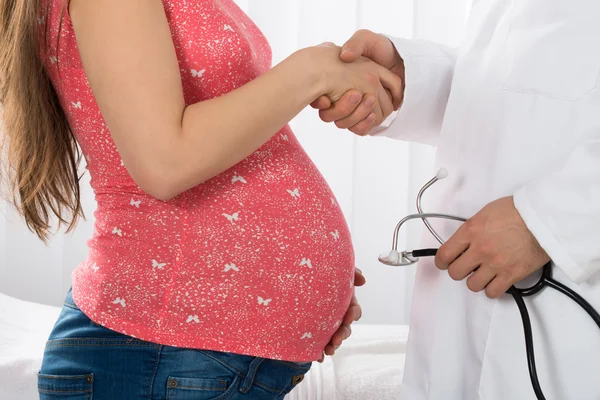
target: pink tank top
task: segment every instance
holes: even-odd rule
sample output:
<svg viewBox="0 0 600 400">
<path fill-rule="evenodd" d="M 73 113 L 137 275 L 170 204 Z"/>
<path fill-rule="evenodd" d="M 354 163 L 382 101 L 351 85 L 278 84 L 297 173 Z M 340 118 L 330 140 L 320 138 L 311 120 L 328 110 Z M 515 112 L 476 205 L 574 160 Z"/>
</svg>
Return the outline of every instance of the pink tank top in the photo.
<svg viewBox="0 0 600 400">
<path fill-rule="evenodd" d="M 143 340 L 171 346 L 204 349 L 293 361 L 312 361 L 317 359 L 339 325 L 348 307 L 354 288 L 354 255 L 348 226 L 331 190 L 287 125 L 252 155 L 231 169 L 167 202 L 157 200 L 142 191 L 130 177 L 102 117 L 83 70 L 72 25 L 67 12 L 59 23 L 62 0 L 50 0 L 50 15 L 44 15 L 45 6 L 41 7 L 38 24 L 50 24 L 50 50 L 42 52 L 45 65 L 85 157 L 97 203 L 94 234 L 88 243 L 90 256 L 73 271 L 73 296 L 80 309 L 94 321 L 108 328 Z M 232 0 L 163 0 L 178 58 L 186 104 L 191 104 L 222 95 L 247 83 L 267 71 L 272 63 L 270 47 L 261 32 Z M 62 28 L 56 50 L 59 24 Z"/>
</svg>

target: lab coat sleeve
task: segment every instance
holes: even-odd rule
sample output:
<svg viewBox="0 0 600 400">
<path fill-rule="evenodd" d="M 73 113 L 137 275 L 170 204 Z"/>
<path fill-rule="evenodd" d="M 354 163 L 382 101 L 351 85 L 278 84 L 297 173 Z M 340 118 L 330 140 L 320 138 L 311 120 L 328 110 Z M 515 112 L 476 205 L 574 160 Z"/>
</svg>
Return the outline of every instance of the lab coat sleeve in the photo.
<svg viewBox="0 0 600 400">
<path fill-rule="evenodd" d="M 374 136 L 384 136 L 402 140 L 432 145 L 437 145 L 439 135 L 449 96 L 453 78 L 457 50 L 438 44 L 423 40 L 409 40 L 397 38 L 390 38 L 404 62 L 405 70 L 405 86 L 404 101 L 398 112 L 392 114 L 382 125 L 370 134 Z"/>
<path fill-rule="evenodd" d="M 520 188 L 513 196 L 515 206 L 528 227 L 556 265 L 561 269 L 568 278 L 576 283 L 581 283 L 600 270 L 600 133 L 578 144 L 554 171 Z"/>
</svg>

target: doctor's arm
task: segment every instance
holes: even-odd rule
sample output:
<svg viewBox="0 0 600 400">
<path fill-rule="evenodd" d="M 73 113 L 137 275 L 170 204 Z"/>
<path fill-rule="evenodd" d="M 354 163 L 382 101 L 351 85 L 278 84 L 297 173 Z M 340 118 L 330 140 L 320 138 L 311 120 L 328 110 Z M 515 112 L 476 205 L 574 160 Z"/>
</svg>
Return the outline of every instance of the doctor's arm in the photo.
<svg viewBox="0 0 600 400">
<path fill-rule="evenodd" d="M 595 133 L 590 134 L 578 144 L 555 170 L 519 189 L 513 196 L 514 204 L 520 215 L 541 246 L 568 278 L 577 283 L 581 283 L 600 270 L 600 121 L 597 120 Z"/>
<path fill-rule="evenodd" d="M 466 279 L 468 288 L 475 292 L 485 290 L 489 298 L 496 298 L 506 292 L 510 287 L 538 270 L 550 260 L 573 282 L 582 283 L 600 271 L 600 171 L 600 118 L 594 118 L 600 99 L 600 91 L 596 100 L 574 106 L 572 111 L 580 124 L 569 135 L 572 145 L 562 156 L 548 161 L 548 167 L 535 178 L 513 192 L 512 196 L 501 198 L 490 203 L 461 226 L 451 238 L 438 250 L 435 261 L 438 268 L 446 270 L 451 278 L 458 281 Z"/>
<path fill-rule="evenodd" d="M 398 112 L 392 115 L 383 125 L 376 127 L 374 121 L 365 120 L 364 105 L 369 99 L 365 98 L 360 106 L 352 106 L 349 101 L 349 93 L 332 105 L 322 98 L 312 106 L 320 109 L 321 118 L 326 122 L 335 122 L 338 127 L 349 130 L 360 135 L 369 134 L 432 145 L 436 145 L 438 139 L 452 84 L 456 59 L 456 50 L 439 44 L 423 40 L 409 40 L 398 38 L 391 38 L 365 30 L 360 30 L 343 47 L 341 58 L 346 62 L 352 61 L 362 55 L 380 64 L 402 78 L 404 85 L 404 98 L 400 104 L 394 104 Z"/>
</svg>

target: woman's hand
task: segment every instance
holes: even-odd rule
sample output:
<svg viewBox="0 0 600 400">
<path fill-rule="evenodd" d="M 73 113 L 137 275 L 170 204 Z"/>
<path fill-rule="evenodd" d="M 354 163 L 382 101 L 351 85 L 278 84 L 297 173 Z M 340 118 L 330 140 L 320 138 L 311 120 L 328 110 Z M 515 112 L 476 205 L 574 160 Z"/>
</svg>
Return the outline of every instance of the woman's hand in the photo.
<svg viewBox="0 0 600 400">
<path fill-rule="evenodd" d="M 343 341 L 349 338 L 352 332 L 351 327 L 352 323 L 359 320 L 362 316 L 362 310 L 355 294 L 353 295 L 351 303 L 340 326 L 333 336 L 330 342 L 325 348 L 323 356 L 318 362 L 323 362 L 325 355 L 329 356 L 333 356 L 336 350 L 341 346 Z M 361 270 L 357 268 L 355 271 L 355 279 L 354 284 L 356 288 L 362 286 L 367 282 Z"/>
<path fill-rule="evenodd" d="M 370 124 L 380 125 L 395 109 L 394 103 L 401 99 L 403 94 L 402 81 L 400 77 L 382 66 L 365 57 L 358 57 L 353 63 L 344 63 L 340 58 L 341 48 L 330 43 L 326 43 L 319 46 L 313 47 L 305 50 L 310 54 L 309 64 L 320 69 L 320 80 L 322 95 L 327 97 L 331 103 L 335 103 L 345 94 L 351 91 L 349 107 L 355 106 L 355 110 L 348 110 L 348 115 L 354 113 L 352 117 L 353 121 L 359 118 L 366 121 Z M 338 121 L 339 124 L 344 125 L 345 121 Z"/>
</svg>

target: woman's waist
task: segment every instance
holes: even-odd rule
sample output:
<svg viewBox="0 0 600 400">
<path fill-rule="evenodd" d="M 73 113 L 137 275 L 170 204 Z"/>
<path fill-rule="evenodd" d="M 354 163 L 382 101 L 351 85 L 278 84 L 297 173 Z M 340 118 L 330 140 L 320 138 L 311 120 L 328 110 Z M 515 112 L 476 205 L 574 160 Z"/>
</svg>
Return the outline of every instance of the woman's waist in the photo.
<svg viewBox="0 0 600 400">
<path fill-rule="evenodd" d="M 117 298 L 123 299 L 124 294 L 134 295 L 138 303 L 147 305 L 157 311 L 176 310 L 188 313 L 201 310 L 210 316 L 213 310 L 227 310 L 230 318 L 237 313 L 259 312 L 304 307 L 316 308 L 325 307 L 326 312 L 346 308 L 354 287 L 354 255 L 351 249 L 336 249 L 326 252 L 316 248 L 310 251 L 302 246 L 290 247 L 274 252 L 254 247 L 238 248 L 223 245 L 222 241 L 214 245 L 211 252 L 191 251 L 178 251 L 167 245 L 135 248 L 104 246 L 92 247 L 87 260 L 75 271 L 79 282 L 86 281 L 86 287 L 93 288 L 94 296 L 101 296 L 95 300 L 108 306 Z"/>
</svg>

